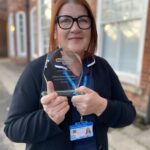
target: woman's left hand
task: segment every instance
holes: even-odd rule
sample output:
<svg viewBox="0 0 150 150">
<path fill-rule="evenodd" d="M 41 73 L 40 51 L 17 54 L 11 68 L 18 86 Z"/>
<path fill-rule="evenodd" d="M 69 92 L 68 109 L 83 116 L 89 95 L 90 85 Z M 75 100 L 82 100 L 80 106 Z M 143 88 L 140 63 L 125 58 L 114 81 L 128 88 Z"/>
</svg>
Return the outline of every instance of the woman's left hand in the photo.
<svg viewBox="0 0 150 150">
<path fill-rule="evenodd" d="M 99 116 L 103 113 L 107 106 L 107 100 L 99 95 L 94 91 L 86 87 L 82 86 L 76 89 L 76 93 L 80 94 L 76 96 L 73 96 L 72 98 L 72 102 L 75 107 L 76 107 L 78 112 L 82 115 L 97 114 L 95 115 Z"/>
</svg>

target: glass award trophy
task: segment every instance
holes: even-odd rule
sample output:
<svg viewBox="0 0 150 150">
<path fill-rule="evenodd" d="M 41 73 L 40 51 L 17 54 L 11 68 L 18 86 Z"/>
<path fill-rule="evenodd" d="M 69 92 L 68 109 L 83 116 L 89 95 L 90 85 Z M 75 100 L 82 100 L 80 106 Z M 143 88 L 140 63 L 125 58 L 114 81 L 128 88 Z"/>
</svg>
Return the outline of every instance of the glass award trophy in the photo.
<svg viewBox="0 0 150 150">
<path fill-rule="evenodd" d="M 81 58 L 77 54 L 70 50 L 66 50 L 58 49 L 47 55 L 47 57 L 45 65 L 43 74 L 46 81 L 52 81 L 54 86 L 55 91 L 59 94 L 57 95 L 65 96 L 69 96 L 76 95 L 75 90 L 79 86 L 82 79 L 83 71 Z"/>
</svg>

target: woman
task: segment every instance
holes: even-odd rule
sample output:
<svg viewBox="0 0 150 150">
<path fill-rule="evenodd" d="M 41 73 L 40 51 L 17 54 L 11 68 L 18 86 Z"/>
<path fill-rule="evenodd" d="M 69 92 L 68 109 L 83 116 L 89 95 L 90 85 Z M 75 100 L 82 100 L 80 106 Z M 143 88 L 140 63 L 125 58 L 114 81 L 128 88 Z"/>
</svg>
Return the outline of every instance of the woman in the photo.
<svg viewBox="0 0 150 150">
<path fill-rule="evenodd" d="M 85 0 L 57 0 L 56 4 L 55 4 L 51 20 L 50 45 L 50 56 L 58 47 L 64 50 L 73 50 L 81 58 L 84 68 L 83 70 L 84 74 L 83 78 L 87 77 L 85 82 L 81 82 L 80 87 L 75 90 L 76 95 L 70 96 L 59 96 L 55 90 L 52 81 L 45 82 L 43 75 L 43 70 L 47 56 L 45 55 L 30 63 L 20 78 L 15 89 L 8 117 L 5 123 L 5 128 L 4 130 L 7 136 L 12 140 L 16 142 L 22 142 L 27 143 L 26 148 L 28 150 L 79 150 L 83 149 L 90 150 L 108 150 L 107 132 L 109 127 L 117 128 L 126 126 L 132 123 L 135 117 L 135 110 L 132 104 L 128 99 L 123 90 L 117 76 L 108 63 L 103 59 L 94 55 L 96 49 L 97 39 L 97 35 L 96 26 L 93 15 L 89 6 Z M 91 129 L 91 133 L 88 137 L 84 134 L 87 127 Z M 40 92 L 47 90 L 47 95 L 41 96 Z"/>
</svg>

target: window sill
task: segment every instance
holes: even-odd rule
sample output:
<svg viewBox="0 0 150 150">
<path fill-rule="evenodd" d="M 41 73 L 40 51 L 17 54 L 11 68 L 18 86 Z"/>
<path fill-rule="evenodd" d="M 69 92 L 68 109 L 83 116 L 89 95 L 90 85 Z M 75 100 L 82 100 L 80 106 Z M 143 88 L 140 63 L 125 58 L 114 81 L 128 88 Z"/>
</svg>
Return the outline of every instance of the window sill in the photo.
<svg viewBox="0 0 150 150">
<path fill-rule="evenodd" d="M 143 93 L 143 89 L 140 87 L 139 78 L 138 80 L 138 75 L 136 75 L 124 73 L 117 72 L 117 74 L 119 78 L 119 80 L 120 80 L 125 91 L 126 91 L 130 92 L 134 94 L 141 95 Z"/>
</svg>

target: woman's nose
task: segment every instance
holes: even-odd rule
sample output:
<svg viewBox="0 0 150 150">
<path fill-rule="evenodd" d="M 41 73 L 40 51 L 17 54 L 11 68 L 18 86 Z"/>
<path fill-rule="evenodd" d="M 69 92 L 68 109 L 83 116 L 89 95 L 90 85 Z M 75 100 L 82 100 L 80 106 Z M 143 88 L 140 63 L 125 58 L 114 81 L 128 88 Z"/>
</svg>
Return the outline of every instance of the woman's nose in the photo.
<svg viewBox="0 0 150 150">
<path fill-rule="evenodd" d="M 70 30 L 73 31 L 77 31 L 81 30 L 79 27 L 77 22 L 75 20 Z"/>
</svg>

